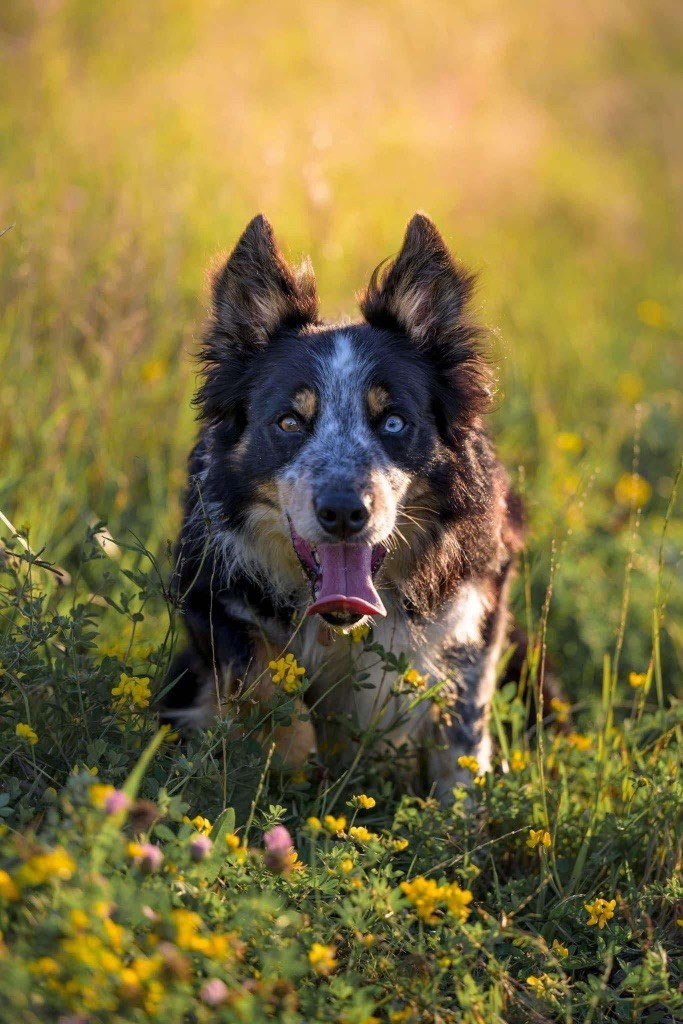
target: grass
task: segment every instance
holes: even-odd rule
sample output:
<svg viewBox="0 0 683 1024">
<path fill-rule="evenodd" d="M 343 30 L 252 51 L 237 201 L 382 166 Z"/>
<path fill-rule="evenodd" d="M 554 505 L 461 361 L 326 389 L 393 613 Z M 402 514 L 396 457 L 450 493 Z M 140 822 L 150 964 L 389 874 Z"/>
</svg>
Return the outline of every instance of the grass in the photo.
<svg viewBox="0 0 683 1024">
<path fill-rule="evenodd" d="M 64 1019 L 387 1022 L 672 1021 L 683 1019 L 680 861 L 683 797 L 680 773 L 682 614 L 680 485 L 681 389 L 681 135 L 673 130 L 681 83 L 680 10 L 669 0 L 580 12 L 560 3 L 532 12 L 520 4 L 303 4 L 203 2 L 94 5 L 77 0 L 31 5 L 9 0 L 0 12 L 0 232 L 0 324 L 0 534 L 6 547 L 0 574 L 0 814 L 6 825 L 0 840 L 0 1019 L 31 1022 Z M 312 768 L 289 776 L 257 736 L 298 712 L 294 696 L 281 692 L 238 741 L 224 720 L 186 749 L 162 742 L 145 706 L 159 686 L 180 625 L 164 594 L 192 425 L 193 352 L 203 313 L 205 266 L 263 208 L 291 253 L 311 252 L 326 314 L 344 316 L 375 263 L 398 248 L 404 224 L 417 206 L 428 210 L 460 256 L 482 272 L 478 301 L 500 372 L 500 401 L 490 424 L 530 514 L 530 533 L 513 604 L 535 642 L 527 682 L 499 693 L 494 716 L 499 755 L 493 775 L 446 811 L 403 795 L 369 763 L 336 780 Z M 546 707 L 540 744 L 525 729 L 525 714 L 546 650 L 572 706 L 572 733 L 558 735 Z M 263 835 L 282 823 L 293 836 L 298 863 L 263 855 Z M 126 791 L 133 811 L 107 815 L 103 785 Z M 604 927 L 588 923 L 596 898 L 616 902 Z M 195 838 L 197 815 L 212 823 L 212 849 L 203 853 Z M 148 841 L 164 853 L 157 867 L 135 847 Z M 324 826 L 325 815 L 347 818 L 337 833 Z M 366 810 L 352 802 L 361 793 L 376 801 Z M 528 845 L 531 829 L 551 842 Z"/>
</svg>

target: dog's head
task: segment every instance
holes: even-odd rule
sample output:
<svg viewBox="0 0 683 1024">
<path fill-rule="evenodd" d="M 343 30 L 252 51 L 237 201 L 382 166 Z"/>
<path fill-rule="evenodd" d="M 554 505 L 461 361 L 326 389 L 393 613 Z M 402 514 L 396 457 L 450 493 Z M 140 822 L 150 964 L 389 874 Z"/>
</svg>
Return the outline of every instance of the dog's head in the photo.
<svg viewBox="0 0 683 1024">
<path fill-rule="evenodd" d="M 303 569 L 312 587 L 312 602 L 306 611 L 348 628 L 369 616 L 385 614 L 377 579 L 392 578 L 390 569 L 418 557 L 422 541 L 449 515 L 457 516 L 465 495 L 454 492 L 454 458 L 468 461 L 466 436 L 490 399 L 490 375 L 478 349 L 478 332 L 466 312 L 474 279 L 454 261 L 436 227 L 420 213 L 410 221 L 400 253 L 393 262 L 375 272 L 360 299 L 362 322 L 332 327 L 319 322 L 315 284 L 310 263 L 293 270 L 278 250 L 270 225 L 261 215 L 251 222 L 213 283 L 213 317 L 203 348 L 204 380 L 196 400 L 207 423 L 208 449 L 206 485 L 236 558 L 242 543 L 263 574 L 294 589 Z"/>
</svg>

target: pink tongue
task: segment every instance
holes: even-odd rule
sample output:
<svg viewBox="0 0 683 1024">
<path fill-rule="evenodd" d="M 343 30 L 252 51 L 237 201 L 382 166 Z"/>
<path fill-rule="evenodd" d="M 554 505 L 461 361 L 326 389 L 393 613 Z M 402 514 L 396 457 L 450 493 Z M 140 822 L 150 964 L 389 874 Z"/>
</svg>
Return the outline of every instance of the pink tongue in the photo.
<svg viewBox="0 0 683 1024">
<path fill-rule="evenodd" d="M 321 576 L 315 602 L 309 607 L 307 614 L 327 612 L 354 613 L 360 615 L 386 615 L 386 610 L 372 580 L 371 568 L 372 562 L 372 546 L 365 544 L 322 544 L 317 547 Z"/>
</svg>

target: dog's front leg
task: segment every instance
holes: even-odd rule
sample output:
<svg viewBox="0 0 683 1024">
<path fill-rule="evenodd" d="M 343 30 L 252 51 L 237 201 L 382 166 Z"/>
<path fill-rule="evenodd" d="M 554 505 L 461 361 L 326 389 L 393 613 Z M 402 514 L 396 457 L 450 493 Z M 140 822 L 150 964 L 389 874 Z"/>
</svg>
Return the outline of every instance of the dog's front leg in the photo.
<svg viewBox="0 0 683 1024">
<path fill-rule="evenodd" d="M 433 724 L 426 756 L 427 781 L 431 793 L 445 806 L 453 801 L 453 789 L 458 786 L 470 786 L 475 775 L 490 771 L 492 746 L 489 728 L 490 711 L 495 685 L 495 661 L 489 653 L 482 658 L 468 665 L 459 673 L 460 681 L 457 700 L 446 714 L 442 713 Z M 462 757 L 473 758 L 469 765 L 459 763 Z"/>
</svg>

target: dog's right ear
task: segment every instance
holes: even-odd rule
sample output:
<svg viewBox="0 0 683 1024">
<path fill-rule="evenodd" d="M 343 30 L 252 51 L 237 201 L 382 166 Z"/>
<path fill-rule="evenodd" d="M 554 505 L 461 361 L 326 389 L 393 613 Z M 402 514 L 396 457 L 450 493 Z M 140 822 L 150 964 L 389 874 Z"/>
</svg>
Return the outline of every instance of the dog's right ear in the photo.
<svg viewBox="0 0 683 1024">
<path fill-rule="evenodd" d="M 289 265 L 278 248 L 271 225 L 263 215 L 258 215 L 250 222 L 227 261 L 214 276 L 212 286 L 212 315 L 200 353 L 203 380 L 195 399 L 201 417 L 210 422 L 221 422 L 239 435 L 239 424 L 243 422 L 247 388 L 245 384 L 251 362 L 248 355 L 266 347 L 279 329 L 301 327 L 318 321 L 318 305 L 314 273 L 309 259 L 305 260 L 297 270 Z"/>
<path fill-rule="evenodd" d="M 314 275 L 310 260 L 306 259 L 296 270 L 289 265 L 278 248 L 271 225 L 260 213 L 248 225 L 227 261 L 214 277 L 212 288 L 213 312 L 213 348 L 222 344 L 243 352 L 264 346 L 281 327 L 297 327 L 316 322 L 318 315 L 318 302 Z"/>
</svg>

